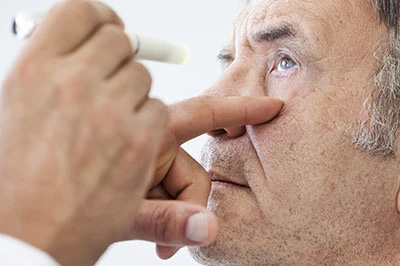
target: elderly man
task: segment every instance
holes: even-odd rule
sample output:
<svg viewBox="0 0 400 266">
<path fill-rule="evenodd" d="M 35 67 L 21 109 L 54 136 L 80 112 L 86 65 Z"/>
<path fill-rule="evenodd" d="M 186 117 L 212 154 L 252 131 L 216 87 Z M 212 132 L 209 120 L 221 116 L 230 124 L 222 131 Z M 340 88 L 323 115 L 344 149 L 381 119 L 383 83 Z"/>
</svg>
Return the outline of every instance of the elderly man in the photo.
<svg viewBox="0 0 400 266">
<path fill-rule="evenodd" d="M 0 232 L 25 241 L 47 252 L 63 265 L 91 265 L 111 242 L 127 239 L 147 239 L 158 243 L 158 254 L 164 258 L 172 256 L 180 245 L 204 246 L 191 248 L 192 255 L 203 264 L 217 265 L 398 265 L 400 246 L 400 215 L 397 131 L 399 126 L 400 46 L 398 31 L 400 4 L 390 0 L 339 0 L 335 1 L 263 0 L 250 2 L 235 22 L 220 58 L 227 67 L 220 81 L 206 93 L 210 98 L 197 98 L 169 107 L 170 118 L 165 129 L 164 107 L 158 102 L 147 98 L 149 79 L 143 68 L 132 60 L 132 54 L 118 18 L 105 7 L 97 3 L 75 0 L 69 1 L 46 19 L 4 86 L 2 124 L 0 140 L 1 202 Z M 182 142 L 208 130 L 212 137 L 204 150 L 203 165 L 211 175 L 212 185 L 208 205 L 219 220 L 219 234 L 213 244 L 217 229 L 214 216 L 197 205 L 181 202 L 140 200 L 145 193 L 151 198 L 171 198 L 204 205 L 209 191 L 208 175 L 179 146 Z M 281 108 L 280 102 L 266 95 L 284 99 L 285 107 L 278 117 L 268 123 Z M 103 58 L 95 54 L 110 48 L 113 53 Z M 90 6 L 91 12 L 79 14 Z M 51 25 L 63 25 L 56 31 Z M 93 68 L 81 68 L 90 63 Z M 233 98 L 226 96 L 253 96 Z"/>
<path fill-rule="evenodd" d="M 398 138 L 400 115 L 400 42 L 399 29 L 400 5 L 397 0 L 339 0 L 335 1 L 261 0 L 250 2 L 234 23 L 220 58 L 227 67 L 219 81 L 206 92 L 210 95 L 227 96 L 235 95 L 272 96 L 282 98 L 286 105 L 280 115 L 270 123 L 255 126 L 231 127 L 212 132 L 212 136 L 204 150 L 203 165 L 211 174 L 213 182 L 208 205 L 220 220 L 219 234 L 216 241 L 209 246 L 190 250 L 199 262 L 209 265 L 388 265 L 400 265 L 400 220 Z"/>
</svg>

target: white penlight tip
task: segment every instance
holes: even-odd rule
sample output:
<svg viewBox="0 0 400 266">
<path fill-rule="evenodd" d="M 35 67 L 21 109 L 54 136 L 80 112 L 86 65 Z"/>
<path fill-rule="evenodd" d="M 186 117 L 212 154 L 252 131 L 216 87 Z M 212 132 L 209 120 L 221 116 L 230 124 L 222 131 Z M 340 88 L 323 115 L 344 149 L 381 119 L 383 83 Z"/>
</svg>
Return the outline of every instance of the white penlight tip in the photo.
<svg viewBox="0 0 400 266">
<path fill-rule="evenodd" d="M 189 47 L 186 43 L 164 40 L 157 38 L 145 35 L 139 34 L 128 34 L 135 52 L 135 59 L 151 60 L 155 61 L 168 63 L 173 64 L 183 64 L 187 62 L 190 56 L 190 51 Z"/>
<path fill-rule="evenodd" d="M 32 33 L 37 23 L 36 19 L 32 14 L 24 13 L 20 12 L 22 13 L 17 13 L 14 19 L 13 27 L 13 31 L 16 36 L 21 39 L 24 39 L 29 37 Z"/>
</svg>

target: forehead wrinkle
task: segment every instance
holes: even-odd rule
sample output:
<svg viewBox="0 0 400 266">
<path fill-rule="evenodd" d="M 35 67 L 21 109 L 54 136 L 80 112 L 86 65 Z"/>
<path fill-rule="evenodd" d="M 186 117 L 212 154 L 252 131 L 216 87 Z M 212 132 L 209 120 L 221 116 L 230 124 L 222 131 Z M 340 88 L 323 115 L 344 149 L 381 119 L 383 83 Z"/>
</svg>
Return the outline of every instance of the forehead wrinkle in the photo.
<svg viewBox="0 0 400 266">
<path fill-rule="evenodd" d="M 271 42 L 279 39 L 296 37 L 299 30 L 294 25 L 298 23 L 291 23 L 292 19 L 291 17 L 285 14 L 285 15 L 276 16 L 273 12 L 274 12 L 274 8 L 275 2 L 261 2 L 255 5 L 251 8 L 251 16 L 248 20 L 247 25 L 247 32 L 250 43 L 256 44 L 264 41 Z"/>
<path fill-rule="evenodd" d="M 315 7 L 312 1 L 299 1 L 303 4 L 298 5 L 295 12 L 285 12 L 290 9 L 283 7 L 289 2 L 285 1 L 262 1 L 260 0 L 252 2 L 252 5 L 245 8 L 251 10 L 252 17 L 248 22 L 248 32 L 258 30 L 264 29 L 269 25 L 278 23 L 284 21 L 294 25 L 299 25 L 298 32 L 301 33 L 306 41 L 315 44 L 321 41 L 321 36 L 315 36 L 313 32 L 317 32 L 324 35 L 322 37 L 331 37 L 326 33 L 333 32 L 332 26 L 329 22 L 328 24 L 327 17 L 323 15 L 333 16 L 332 11 L 327 8 L 321 13 L 313 12 L 315 11 Z M 307 29 L 311 29 L 311 32 L 303 31 L 305 25 L 311 25 L 311 27 L 307 27 Z M 329 38 L 326 40 L 329 44 Z M 320 30 L 315 30 L 316 27 Z"/>
<path fill-rule="evenodd" d="M 347 17 L 342 14 L 337 14 L 338 9 L 337 4 L 333 3 L 327 5 L 315 6 L 315 1 L 299 0 L 300 3 L 296 4 L 295 11 L 289 11 L 293 9 L 293 3 L 289 6 L 289 1 L 283 0 L 255 0 L 245 7 L 237 18 L 234 23 L 234 32 L 235 38 L 230 41 L 232 48 L 236 47 L 244 46 L 252 48 L 259 46 L 251 37 L 255 32 L 264 30 L 273 25 L 286 22 L 296 26 L 296 42 L 316 55 L 313 60 L 318 60 L 328 54 L 339 37 L 340 29 L 349 22 Z M 354 7 L 348 4 L 346 13 L 355 12 Z M 338 25 L 343 21 L 345 25 Z"/>
</svg>

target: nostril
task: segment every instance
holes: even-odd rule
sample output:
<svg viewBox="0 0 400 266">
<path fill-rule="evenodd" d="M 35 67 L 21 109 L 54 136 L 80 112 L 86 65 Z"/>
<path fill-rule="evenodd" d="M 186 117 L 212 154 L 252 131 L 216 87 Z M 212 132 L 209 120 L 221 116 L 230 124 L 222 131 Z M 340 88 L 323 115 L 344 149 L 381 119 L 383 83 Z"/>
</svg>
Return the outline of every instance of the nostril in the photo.
<svg viewBox="0 0 400 266">
<path fill-rule="evenodd" d="M 231 138 L 236 138 L 242 136 L 246 131 L 245 127 L 233 127 L 229 128 L 221 129 L 211 131 L 207 133 L 209 136 L 213 137 L 217 137 L 223 135 L 227 134 L 226 135 Z"/>
<path fill-rule="evenodd" d="M 209 136 L 213 137 L 217 137 L 225 134 L 229 137 L 232 138 L 236 138 L 242 136 L 244 133 L 245 135 L 246 130 L 244 126 L 240 127 L 234 127 L 222 129 L 214 130 L 207 133 Z"/>
<path fill-rule="evenodd" d="M 217 129 L 219 130 L 214 130 L 207 133 L 209 136 L 213 137 L 217 137 L 221 135 L 226 134 L 226 131 L 223 129 Z"/>
</svg>

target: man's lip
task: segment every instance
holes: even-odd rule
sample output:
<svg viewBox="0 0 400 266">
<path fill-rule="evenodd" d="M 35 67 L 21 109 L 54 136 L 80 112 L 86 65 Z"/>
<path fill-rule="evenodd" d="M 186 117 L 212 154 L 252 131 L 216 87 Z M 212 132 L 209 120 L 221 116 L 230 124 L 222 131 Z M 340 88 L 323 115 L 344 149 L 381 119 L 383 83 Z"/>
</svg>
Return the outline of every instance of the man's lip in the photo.
<svg viewBox="0 0 400 266">
<path fill-rule="evenodd" d="M 209 171 L 209 175 L 212 183 L 219 183 L 224 184 L 231 185 L 243 188 L 249 189 L 249 187 L 247 184 L 243 183 L 236 182 L 229 178 L 213 171 Z"/>
</svg>

